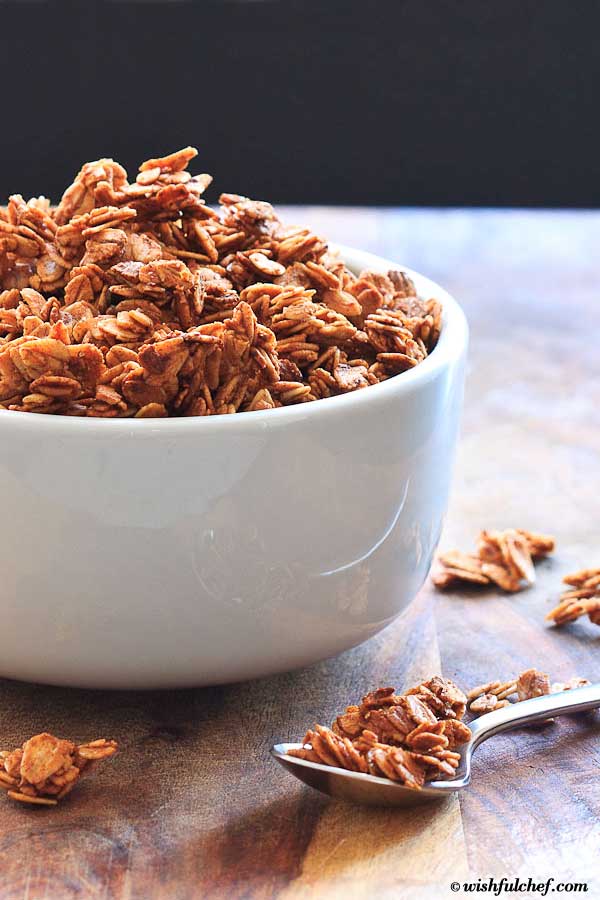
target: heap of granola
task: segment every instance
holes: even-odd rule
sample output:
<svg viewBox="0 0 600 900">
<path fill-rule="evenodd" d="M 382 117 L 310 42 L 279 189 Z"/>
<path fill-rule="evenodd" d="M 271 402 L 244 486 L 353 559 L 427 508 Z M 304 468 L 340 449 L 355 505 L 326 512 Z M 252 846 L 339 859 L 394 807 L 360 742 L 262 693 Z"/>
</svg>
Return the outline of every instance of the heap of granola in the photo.
<svg viewBox="0 0 600 900">
<path fill-rule="evenodd" d="M 419 300 L 413 282 L 402 272 L 352 274 L 321 238 L 305 228 L 283 226 L 269 203 L 222 193 L 219 212 L 207 206 L 201 195 L 212 180 L 208 175 L 191 176 L 186 167 L 198 152 L 189 147 L 167 156 L 143 162 L 133 183 L 119 164 L 108 158 L 85 164 L 55 209 L 43 196 L 26 201 L 16 193 L 0 211 L 0 408 L 77 416 L 112 417 L 197 416 L 265 409 L 306 402 L 367 387 L 418 365 L 435 346 L 440 332 L 441 308 L 435 300 Z"/>
<path fill-rule="evenodd" d="M 573 621 L 586 614 L 592 623 L 600 625 L 600 568 L 589 568 L 567 575 L 563 579 L 563 583 L 568 584 L 571 588 L 561 594 L 560 603 L 546 615 L 546 619 L 557 625 L 562 625 Z"/>
<path fill-rule="evenodd" d="M 291 756 L 340 768 L 385 777 L 418 791 L 427 780 L 453 774 L 461 758 L 455 748 L 468 741 L 471 735 L 469 728 L 461 721 L 466 709 L 467 698 L 454 683 L 439 676 L 435 676 L 402 694 L 396 694 L 393 687 L 381 688 L 366 695 L 359 705 L 350 706 L 336 719 L 331 728 L 318 724 L 304 735 L 302 748 L 288 751 Z"/>
<path fill-rule="evenodd" d="M 368 693 L 358 705 L 350 705 L 329 727 L 317 724 L 306 732 L 301 747 L 289 750 L 287 755 L 307 761 L 386 778 L 419 791 L 427 781 L 453 775 L 461 759 L 456 749 L 471 739 L 471 730 L 462 720 L 468 708 L 473 717 L 507 706 L 513 697 L 517 702 L 548 694 L 571 690 L 590 684 L 586 678 L 575 677 L 566 682 L 552 684 L 547 674 L 532 667 L 509 681 L 492 681 L 474 688 L 466 695 L 450 680 L 435 676 L 399 695 L 392 687 L 384 687 Z"/>
<path fill-rule="evenodd" d="M 450 551 L 440 555 L 431 575 L 434 585 L 442 590 L 462 582 L 483 585 L 495 584 L 507 592 L 516 592 L 535 582 L 534 561 L 553 552 L 555 543 L 552 537 L 519 529 L 508 529 L 504 531 L 482 531 L 478 537 L 477 555 L 466 554 L 459 551 Z"/>
<path fill-rule="evenodd" d="M 6 790 L 9 797 L 17 802 L 39 805 L 54 806 L 71 791 L 82 776 L 89 773 L 98 761 L 111 757 L 117 751 L 117 743 L 111 740 L 101 739 L 85 744 L 77 745 L 70 741 L 60 739 L 48 733 L 41 733 L 29 739 L 19 748 L 12 751 L 0 751 L 0 789 Z"/>
</svg>

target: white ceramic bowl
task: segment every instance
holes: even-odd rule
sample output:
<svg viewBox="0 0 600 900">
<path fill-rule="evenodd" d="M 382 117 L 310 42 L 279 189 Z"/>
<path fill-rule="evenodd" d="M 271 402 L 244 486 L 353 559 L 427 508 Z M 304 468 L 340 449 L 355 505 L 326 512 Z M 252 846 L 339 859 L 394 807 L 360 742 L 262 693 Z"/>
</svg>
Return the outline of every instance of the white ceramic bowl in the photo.
<svg viewBox="0 0 600 900">
<path fill-rule="evenodd" d="M 417 367 L 383 383 L 350 394 L 286 408 L 219 417 L 160 420 L 94 420 L 10 412 L 0 414 L 0 569 L 2 576 L 1 676 L 64 685 L 103 688 L 140 688 L 202 685 L 251 678 L 310 664 L 358 644 L 387 625 L 409 604 L 426 577 L 439 537 L 446 505 L 463 391 L 467 328 L 462 310 L 442 288 L 408 269 L 422 296 L 439 298 L 444 308 L 442 335 L 433 353 Z M 340 248 L 351 270 L 404 268 L 369 254 Z"/>
</svg>

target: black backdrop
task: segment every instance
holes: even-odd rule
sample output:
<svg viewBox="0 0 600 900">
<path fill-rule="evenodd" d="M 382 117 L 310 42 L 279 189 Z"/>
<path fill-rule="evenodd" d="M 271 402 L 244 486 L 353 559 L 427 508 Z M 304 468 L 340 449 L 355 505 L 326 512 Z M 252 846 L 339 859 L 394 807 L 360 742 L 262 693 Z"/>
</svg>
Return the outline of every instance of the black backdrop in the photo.
<svg viewBox="0 0 600 900">
<path fill-rule="evenodd" d="M 310 0 L 82 0 L 78 3 L 43 0 L 0 0 L 0 79 L 2 102 L 0 142 L 0 199 L 17 190 L 27 195 L 43 191 L 55 199 L 83 161 L 107 154 L 133 169 L 141 159 L 193 142 L 202 151 L 196 169 L 215 173 L 217 189 L 262 196 L 280 202 L 596 206 L 600 201 L 599 158 L 600 2 L 573 0 L 350 0 L 315 3 Z"/>
</svg>

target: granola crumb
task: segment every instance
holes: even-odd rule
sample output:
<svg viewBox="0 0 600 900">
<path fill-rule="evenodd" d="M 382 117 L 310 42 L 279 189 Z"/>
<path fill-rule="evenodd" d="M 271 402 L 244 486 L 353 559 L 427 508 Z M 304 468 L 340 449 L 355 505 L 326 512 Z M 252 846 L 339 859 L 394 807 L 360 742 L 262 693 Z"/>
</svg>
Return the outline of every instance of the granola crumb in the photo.
<svg viewBox="0 0 600 900">
<path fill-rule="evenodd" d="M 571 690 L 590 685 L 591 683 L 588 679 L 575 676 L 565 682 L 557 682 L 552 684 L 551 689 L 551 693 L 556 693 Z"/>
<path fill-rule="evenodd" d="M 495 693 L 484 693 L 475 699 L 470 703 L 469 710 L 478 715 L 484 714 L 503 707 L 509 705 L 508 699 L 500 700 Z"/>
<path fill-rule="evenodd" d="M 480 715 L 502 707 L 508 705 L 510 697 L 516 693 L 517 689 L 517 684 L 515 679 L 503 682 L 501 681 L 494 681 L 474 687 L 467 694 L 469 711 Z"/>
</svg>

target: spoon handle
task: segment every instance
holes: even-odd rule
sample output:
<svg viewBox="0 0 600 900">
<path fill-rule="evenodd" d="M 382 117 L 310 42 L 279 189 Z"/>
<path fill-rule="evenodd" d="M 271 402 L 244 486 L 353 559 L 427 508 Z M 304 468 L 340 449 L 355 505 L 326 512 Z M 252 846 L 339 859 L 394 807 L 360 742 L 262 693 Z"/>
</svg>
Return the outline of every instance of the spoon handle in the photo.
<svg viewBox="0 0 600 900">
<path fill-rule="evenodd" d="M 486 739 L 496 734 L 551 717 L 594 709 L 600 707 L 600 683 L 522 701 L 491 712 L 482 716 L 470 724 L 473 749 Z"/>
</svg>

